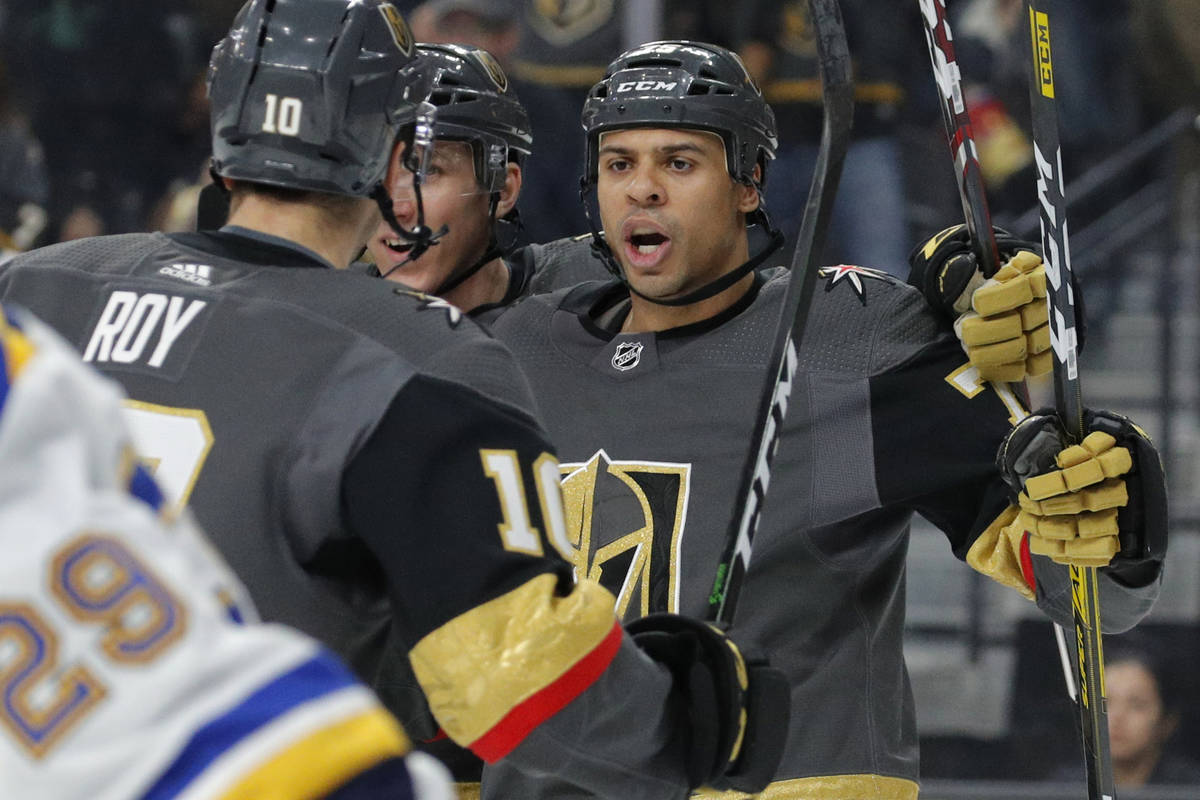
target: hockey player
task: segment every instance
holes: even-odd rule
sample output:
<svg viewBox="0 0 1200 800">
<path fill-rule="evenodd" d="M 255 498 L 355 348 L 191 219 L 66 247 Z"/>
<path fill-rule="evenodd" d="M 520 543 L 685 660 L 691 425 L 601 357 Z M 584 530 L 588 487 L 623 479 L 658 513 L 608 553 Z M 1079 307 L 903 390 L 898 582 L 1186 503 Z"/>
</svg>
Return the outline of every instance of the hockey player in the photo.
<svg viewBox="0 0 1200 800">
<path fill-rule="evenodd" d="M 475 316 L 509 305 L 527 289 L 532 272 L 530 262 L 508 258 L 519 225 L 516 206 L 522 183 L 522 163 L 533 145 L 527 113 L 511 89 L 503 69 L 486 50 L 451 44 L 418 44 L 417 59 L 428 86 L 428 100 L 437 110 L 433 126 L 434 142 L 430 170 L 420 188 L 426 225 L 446 231 L 435 246 L 420 252 L 383 220 L 367 245 L 373 262 L 368 271 L 438 297 Z M 388 186 L 396 219 L 409 226 L 417 222 L 418 212 L 412 172 L 405 168 L 406 152 L 396 149 Z"/>
<path fill-rule="evenodd" d="M 735 628 L 750 632 L 789 678 L 795 708 L 780 769 L 763 798 L 915 798 L 918 790 L 917 745 L 912 699 L 902 655 L 906 555 L 911 515 L 917 510 L 941 528 L 958 558 L 1027 597 L 1060 622 L 1072 615 L 1066 563 L 1100 565 L 1105 628 L 1116 632 L 1137 623 L 1157 597 L 1165 542 L 1165 490 L 1156 451 L 1128 419 L 1089 411 L 1084 446 L 1066 448 L 1056 417 L 1027 415 L 1010 391 L 980 381 L 953 335 L 917 291 L 883 272 L 846 265 L 821 270 L 751 563 L 739 600 Z M 583 110 L 587 173 L 607 257 L 618 279 L 525 298 L 497 320 L 493 329 L 525 370 L 560 456 L 576 570 L 611 588 L 626 619 L 667 611 L 703 617 L 721 552 L 766 370 L 768 347 L 779 320 L 787 276 L 753 270 L 764 251 L 750 247 L 746 224 L 761 211 L 761 188 L 775 144 L 773 114 L 733 53 L 700 42 L 650 43 L 619 56 L 591 92 Z M 550 779 L 533 780 L 501 763 L 484 771 L 484 797 L 557 797 L 562 789 Z"/>
<path fill-rule="evenodd" d="M 255 612 L 238 582 L 204 542 L 189 515 L 168 511 L 153 479 L 134 460 L 117 387 L 81 363 L 76 353 L 46 326 L 16 308 L 0 307 L 0 540 L 6 556 L 0 563 L 0 692 L 0 797 L 38 800 L 233 797 L 448 800 L 452 795 L 447 771 L 425 753 L 408 754 L 408 738 L 375 697 L 326 650 L 284 626 L 253 624 Z"/>
<path fill-rule="evenodd" d="M 523 161 L 531 153 L 532 141 L 527 114 L 497 62 L 485 50 L 453 44 L 417 44 L 417 52 L 431 89 L 427 99 L 438 109 L 434 125 L 433 171 L 422 183 L 423 215 L 432 229 L 447 228 L 438 245 L 414 256 L 414 247 L 383 222 L 367 245 L 370 256 L 364 267 L 367 274 L 385 277 L 452 303 L 477 321 L 488 323 L 520 297 L 607 275 L 599 260 L 574 258 L 579 251 L 587 249 L 590 236 L 514 248 L 520 226 L 516 205 L 523 182 Z M 404 168 L 403 152 L 395 152 L 390 185 L 394 213 L 400 222 L 415 222 L 418 214 L 410 171 Z"/>
<path fill-rule="evenodd" d="M 533 413 L 533 399 L 506 349 L 449 306 L 345 270 L 391 205 L 383 183 L 397 133 L 427 131 L 430 119 L 412 62 L 412 37 L 393 5 L 377 0 L 249 0 L 214 53 L 210 71 L 214 170 L 232 190 L 229 224 L 217 231 L 106 237 L 58 245 L 17 257 L 0 271 L 0 296 L 20 300 L 81 349 L 84 359 L 119 380 L 131 399 L 127 410 L 140 453 L 154 464 L 172 504 L 188 503 L 268 620 L 291 623 L 345 656 L 417 738 L 431 738 L 439 729 L 489 762 L 506 757 L 531 770 L 551 770 L 584 792 L 622 798 L 681 798 L 701 784 L 754 790 L 764 784 L 778 760 L 788 699 L 771 670 L 746 657 L 724 635 L 683 618 L 663 615 L 623 632 L 606 589 L 572 576 L 553 451 Z M 435 235 L 419 216 L 414 228 L 396 231 L 426 247 Z"/>
</svg>

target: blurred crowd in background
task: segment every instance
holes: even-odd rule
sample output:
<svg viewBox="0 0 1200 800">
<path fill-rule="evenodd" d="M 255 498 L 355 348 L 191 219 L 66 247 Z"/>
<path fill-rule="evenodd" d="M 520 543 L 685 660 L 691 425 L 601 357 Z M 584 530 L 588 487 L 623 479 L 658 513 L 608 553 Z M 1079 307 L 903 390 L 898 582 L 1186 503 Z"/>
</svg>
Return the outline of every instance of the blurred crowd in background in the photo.
<svg viewBox="0 0 1200 800">
<path fill-rule="evenodd" d="M 207 181 L 208 131 L 204 79 L 208 54 L 240 4 L 235 0 L 114 0 L 101 4 L 76 0 L 0 0 L 0 228 L 21 247 L 100 233 L 188 227 L 195 186 Z M 820 130 L 821 114 L 813 44 L 804 1 L 751 0 L 735 3 L 700 0 L 505 0 L 398 2 L 420 40 L 462 41 L 488 48 L 504 66 L 533 117 L 535 141 L 520 208 L 529 241 L 543 241 L 586 229 L 576 191 L 583 147 L 577 117 L 587 90 L 617 51 L 652 38 L 693 38 L 722 44 L 740 52 L 778 114 L 781 146 L 768 183 L 768 205 L 778 226 L 795 233 Z M 913 241 L 954 216 L 956 199 L 916 1 L 844 0 L 842 6 L 855 65 L 857 108 L 853 149 L 846 165 L 829 251 L 830 259 L 905 273 L 905 257 Z M 1063 2 L 1056 12 L 1054 53 L 1067 175 L 1079 175 L 1195 96 L 1200 80 L 1200 11 L 1189 0 Z M 996 219 L 1015 218 L 1033 204 L 1025 63 L 1028 35 L 1020 0 L 952 0 L 948 3 Z"/>
<path fill-rule="evenodd" d="M 21 207 L 31 204 L 46 211 L 36 244 L 93 234 L 188 226 L 189 195 L 177 196 L 178 189 L 205 181 L 208 136 L 204 78 L 208 53 L 239 5 L 236 0 L 114 0 L 101 4 L 75 0 L 0 0 L 1 227 L 11 236 L 22 227 Z M 582 149 L 577 117 L 587 90 L 618 51 L 651 38 L 692 38 L 719 43 L 740 52 L 778 114 L 781 148 L 769 180 L 768 206 L 780 226 L 795 231 L 822 120 L 813 44 L 804 1 L 750 0 L 736 3 L 695 0 L 495 0 L 398 2 L 420 40 L 462 41 L 485 47 L 504 65 L 534 118 L 535 145 L 521 207 L 529 240 L 541 241 L 583 231 L 576 186 Z M 903 273 L 908 247 L 953 209 L 954 193 L 916 1 L 844 0 L 842 6 L 855 65 L 857 108 L 853 151 L 848 159 L 831 244 L 831 257 Z M 1187 0 L 1092 0 L 1087 3 L 1062 3 L 1055 15 L 1055 61 L 1067 174 L 1079 175 L 1194 96 L 1200 79 L 1200 12 Z M 995 216 L 1015 216 L 1031 205 L 1026 76 L 1027 29 L 1020 0 L 952 0 L 948 3 Z M 18 244 L 29 244 L 30 221 Z"/>
<path fill-rule="evenodd" d="M 0 247 L 12 251 L 90 235 L 147 230 L 184 230 L 195 226 L 196 193 L 208 180 L 209 135 L 205 77 L 209 53 L 241 4 L 233 0 L 0 0 Z M 499 60 L 531 114 L 535 137 L 519 208 L 527 241 L 542 241 L 587 231 L 578 196 L 583 144 L 578 118 L 586 92 L 617 52 L 658 37 L 712 41 L 738 51 L 777 112 L 780 150 L 767 178 L 767 208 L 777 226 L 795 236 L 819 140 L 822 115 L 814 45 L 804 0 L 426 0 L 394 0 L 421 41 L 455 41 L 483 46 Z M 1115 228 L 1112 209 L 1153 181 L 1166 192 L 1166 216 L 1128 234 L 1153 239 L 1162 252 L 1173 252 L 1183 231 L 1195 230 L 1200 154 L 1193 118 L 1200 99 L 1200 4 L 1194 0 L 1091 0 L 1055 3 L 1053 54 L 1066 178 L 1103 187 L 1072 198 L 1072 229 Z M 906 276 L 908 252 L 915 243 L 962 217 L 916 0 L 841 0 L 857 80 L 854 132 L 825 256 L 826 263 L 857 263 Z M 1035 191 L 1028 114 L 1028 25 L 1021 0 L 947 0 L 993 217 L 1018 235 L 1036 237 Z M 1096 263 L 1088 303 L 1097 319 L 1117 305 L 1113 266 Z M 1174 738 L 1180 712 L 1172 702 L 1156 735 L 1175 761 L 1199 750 L 1195 739 Z M 1141 160 L 1121 159 L 1141 142 L 1149 142 Z M 1114 734 L 1114 753 L 1134 734 Z M 1054 764 L 1039 764 L 1037 777 L 1050 777 Z M 1196 698 L 1195 678 L 1181 696 Z M 1129 249 L 1111 248 L 1113 261 Z"/>
</svg>

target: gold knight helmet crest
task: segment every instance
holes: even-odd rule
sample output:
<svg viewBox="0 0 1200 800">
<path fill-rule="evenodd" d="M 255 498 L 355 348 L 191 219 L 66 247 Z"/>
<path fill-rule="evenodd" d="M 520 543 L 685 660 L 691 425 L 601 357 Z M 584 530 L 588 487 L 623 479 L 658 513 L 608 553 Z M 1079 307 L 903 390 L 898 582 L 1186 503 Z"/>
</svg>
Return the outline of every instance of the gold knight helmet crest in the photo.
<svg viewBox="0 0 1200 800">
<path fill-rule="evenodd" d="M 414 44 L 414 38 L 407 23 L 397 8 L 390 3 L 380 3 L 378 9 L 388 25 L 395 43 L 399 50 L 406 55 L 412 55 Z"/>
<path fill-rule="evenodd" d="M 501 66 L 492 54 L 484 50 L 475 50 L 474 56 L 493 82 L 497 87 L 500 93 L 506 92 L 508 87 L 508 80 L 504 71 Z"/>
</svg>

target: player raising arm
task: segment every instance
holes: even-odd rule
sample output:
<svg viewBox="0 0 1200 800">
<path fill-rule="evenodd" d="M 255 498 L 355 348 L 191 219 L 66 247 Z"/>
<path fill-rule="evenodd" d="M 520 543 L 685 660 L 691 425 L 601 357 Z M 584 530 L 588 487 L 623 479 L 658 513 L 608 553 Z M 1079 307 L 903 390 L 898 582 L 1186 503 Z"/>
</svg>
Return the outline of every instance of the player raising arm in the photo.
<svg viewBox="0 0 1200 800">
<path fill-rule="evenodd" d="M 551 761 L 565 780 L 593 793 L 622 798 L 681 797 L 701 783 L 754 789 L 774 765 L 778 731 L 759 737 L 768 746 L 742 747 L 786 707 L 786 694 L 753 704 L 760 668 L 744 662 L 736 646 L 711 628 L 670 625 L 638 635 L 653 646 L 645 651 L 618 625 L 610 593 L 591 580 L 574 581 L 558 489 L 558 465 L 509 351 L 452 308 L 345 269 L 376 228 L 382 210 L 399 237 L 428 248 L 437 235 L 419 214 L 409 228 L 395 220 L 384 184 L 393 146 L 426 148 L 412 169 L 419 177 L 428 166 L 432 115 L 407 27 L 393 5 L 377 0 L 250 0 L 214 52 L 210 73 L 214 170 L 231 192 L 229 223 L 217 231 L 105 237 L 55 246 L 18 257 L 0 271 L 0 296 L 21 301 L 78 347 L 86 360 L 120 381 L 131 399 L 127 409 L 140 453 L 154 464 L 172 504 L 187 503 L 268 620 L 289 623 L 328 645 L 364 677 L 415 738 L 431 738 L 440 729 L 487 761 L 509 758 L 534 769 Z"/>
<path fill-rule="evenodd" d="M 1099 564 L 1107 628 L 1126 629 L 1146 614 L 1157 595 L 1165 546 L 1165 489 L 1154 446 L 1126 419 L 1101 412 L 1088 416 L 1092 437 L 1068 449 L 1049 415 L 1012 427 L 1027 414 L 1012 393 L 980 380 L 945 320 L 935 316 L 919 292 L 883 272 L 849 264 L 820 270 L 750 565 L 732 628 L 753 638 L 788 676 L 794 709 L 782 762 L 764 798 L 916 798 L 919 778 L 915 718 L 902 650 L 907 547 L 912 514 L 919 511 L 943 530 L 956 556 L 1027 597 L 1060 622 L 1071 620 L 1071 590 L 1064 562 Z M 668 611 L 705 618 L 763 383 L 788 280 L 781 270 L 757 270 L 770 253 L 749 235 L 748 223 L 763 220 L 761 191 L 776 144 L 774 116 L 735 54 L 700 42 L 666 41 L 643 45 L 619 56 L 591 91 L 582 113 L 596 240 L 616 278 L 528 297 L 499 317 L 493 328 L 523 366 L 560 457 L 577 570 L 610 587 L 626 620 Z M 564 791 L 551 774 L 530 775 L 502 763 L 484 771 L 484 797 L 556 798 Z"/>
</svg>

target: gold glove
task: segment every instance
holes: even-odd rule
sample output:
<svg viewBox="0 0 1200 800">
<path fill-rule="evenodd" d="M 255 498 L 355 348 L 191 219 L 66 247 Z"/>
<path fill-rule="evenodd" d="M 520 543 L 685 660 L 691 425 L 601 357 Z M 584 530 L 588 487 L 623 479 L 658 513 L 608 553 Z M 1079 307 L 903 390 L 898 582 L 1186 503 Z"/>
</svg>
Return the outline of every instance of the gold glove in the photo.
<svg viewBox="0 0 1200 800">
<path fill-rule="evenodd" d="M 1030 534 L 1030 552 L 1048 556 L 1056 562 L 1084 567 L 1106 566 L 1119 549 L 1117 510 L 1129 503 L 1126 485 L 1122 477 L 1131 469 L 1132 461 L 1128 448 L 1116 446 L 1116 439 L 1107 433 L 1097 431 L 1090 434 L 1078 445 L 1068 447 L 1056 455 L 1057 470 L 1029 478 L 1018 498 L 1020 510 L 1013 526 Z"/>
<path fill-rule="evenodd" d="M 969 357 L 983 379 L 1000 382 L 1018 382 L 1029 376 L 1045 374 L 1052 369 L 1053 357 L 1050 347 L 1044 264 L 1035 253 L 1023 250 L 1016 253 L 995 274 L 971 293 L 972 310 L 961 315 L 954 323 L 954 329 Z"/>
</svg>

